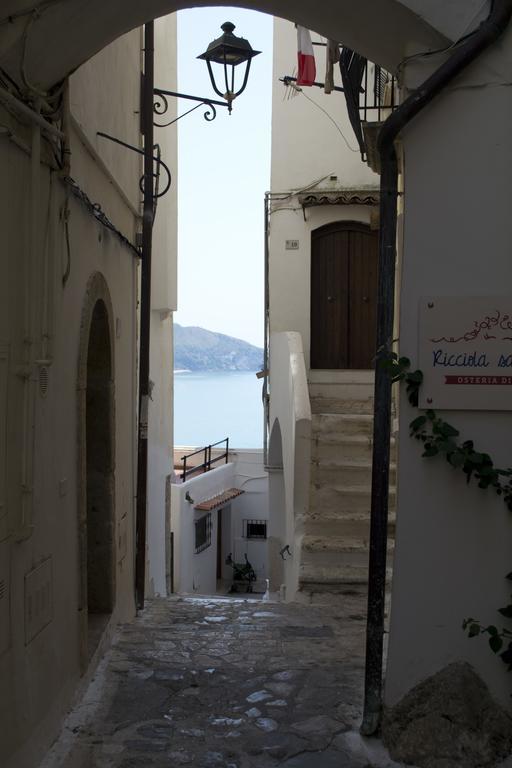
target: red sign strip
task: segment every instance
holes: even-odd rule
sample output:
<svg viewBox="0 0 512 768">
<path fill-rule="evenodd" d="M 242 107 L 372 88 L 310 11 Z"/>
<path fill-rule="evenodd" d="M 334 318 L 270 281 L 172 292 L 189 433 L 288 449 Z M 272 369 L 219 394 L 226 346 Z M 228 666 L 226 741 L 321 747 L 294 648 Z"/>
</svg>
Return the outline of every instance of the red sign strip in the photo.
<svg viewBox="0 0 512 768">
<path fill-rule="evenodd" d="M 445 384 L 452 385 L 478 385 L 491 386 L 495 385 L 512 386 L 512 376 L 468 376 L 446 375 L 445 378 Z"/>
</svg>

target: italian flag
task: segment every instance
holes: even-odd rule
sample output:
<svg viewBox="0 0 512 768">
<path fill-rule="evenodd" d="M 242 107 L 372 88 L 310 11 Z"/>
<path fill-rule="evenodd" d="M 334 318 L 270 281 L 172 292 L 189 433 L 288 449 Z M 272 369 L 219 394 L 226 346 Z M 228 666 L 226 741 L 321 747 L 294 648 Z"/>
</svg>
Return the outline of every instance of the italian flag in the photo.
<svg viewBox="0 0 512 768">
<path fill-rule="evenodd" d="M 303 85 L 310 86 L 314 83 L 316 76 L 316 70 L 315 61 L 310 31 L 300 26 L 297 26 L 298 54 L 298 75 L 296 81 L 297 85 Z"/>
</svg>

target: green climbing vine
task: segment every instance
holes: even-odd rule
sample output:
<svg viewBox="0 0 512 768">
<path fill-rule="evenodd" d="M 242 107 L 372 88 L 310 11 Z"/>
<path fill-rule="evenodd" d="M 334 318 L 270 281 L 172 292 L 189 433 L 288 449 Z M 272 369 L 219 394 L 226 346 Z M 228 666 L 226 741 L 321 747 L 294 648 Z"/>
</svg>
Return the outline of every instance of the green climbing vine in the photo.
<svg viewBox="0 0 512 768">
<path fill-rule="evenodd" d="M 458 430 L 439 416 L 434 410 L 428 409 L 409 424 L 411 436 L 423 444 L 423 457 L 430 458 L 441 455 L 454 469 L 460 469 L 466 476 L 467 484 L 474 479 L 480 489 L 491 489 L 502 498 L 508 510 L 512 512 L 512 468 L 502 469 L 496 467 L 490 455 L 476 450 L 472 440 L 460 441 Z M 503 662 L 507 665 L 508 671 L 512 671 L 512 630 L 505 627 L 499 629 L 493 625 L 484 626 L 478 619 L 468 618 L 463 621 L 462 629 L 468 632 L 469 638 L 487 634 L 490 648 L 495 654 L 499 654 Z M 389 353 L 387 358 L 380 363 L 388 372 L 394 382 L 401 382 L 405 383 L 408 402 L 418 409 L 419 391 L 424 378 L 421 370 L 411 371 L 411 364 L 408 358 L 399 356 L 395 353 Z M 504 618 L 512 619 L 512 594 L 511 603 L 497 610 Z M 512 582 L 512 571 L 505 577 Z"/>
</svg>

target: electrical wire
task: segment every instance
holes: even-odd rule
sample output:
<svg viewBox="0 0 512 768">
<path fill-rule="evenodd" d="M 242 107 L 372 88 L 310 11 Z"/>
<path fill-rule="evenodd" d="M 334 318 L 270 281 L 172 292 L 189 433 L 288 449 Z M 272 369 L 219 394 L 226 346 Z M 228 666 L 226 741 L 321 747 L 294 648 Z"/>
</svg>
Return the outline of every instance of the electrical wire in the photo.
<svg viewBox="0 0 512 768">
<path fill-rule="evenodd" d="M 308 101 L 309 101 L 324 113 L 334 126 L 338 132 L 341 136 L 348 149 L 352 152 L 359 154 L 359 149 L 354 149 L 349 143 L 347 139 L 339 126 L 329 113 L 319 104 L 310 97 L 300 88 L 300 94 L 301 92 Z"/>
<path fill-rule="evenodd" d="M 472 25 L 474 21 L 479 15 L 485 6 L 488 4 L 489 0 L 483 0 L 482 3 L 466 25 L 464 29 L 461 37 L 447 46 L 430 51 L 422 52 L 404 57 L 399 63 L 397 67 L 397 75 L 400 75 L 405 65 L 411 61 L 418 59 L 425 58 L 442 53 L 446 53 L 457 47 L 478 32 L 479 27 L 466 34 L 467 29 Z"/>
<path fill-rule="evenodd" d="M 18 19 L 36 12 L 41 13 L 43 12 L 53 5 L 62 3 L 64 0 L 47 0 L 36 5 L 32 5 L 28 8 L 18 11 L 0 19 L 0 26 L 5 24 L 12 23 Z"/>
<path fill-rule="evenodd" d="M 133 243 L 111 222 L 98 203 L 93 203 L 90 199 L 73 178 L 66 176 L 63 180 L 66 186 L 74 196 L 82 202 L 90 213 L 106 228 L 115 234 L 124 245 L 134 252 L 137 257 L 141 257 L 139 251 Z"/>
<path fill-rule="evenodd" d="M 35 20 L 39 18 L 41 12 L 34 10 L 28 19 L 22 36 L 22 54 L 20 68 L 21 77 L 24 84 L 28 91 L 42 98 L 47 98 L 47 92 L 39 89 L 30 82 L 26 73 L 26 58 L 29 32 L 31 27 Z"/>
</svg>

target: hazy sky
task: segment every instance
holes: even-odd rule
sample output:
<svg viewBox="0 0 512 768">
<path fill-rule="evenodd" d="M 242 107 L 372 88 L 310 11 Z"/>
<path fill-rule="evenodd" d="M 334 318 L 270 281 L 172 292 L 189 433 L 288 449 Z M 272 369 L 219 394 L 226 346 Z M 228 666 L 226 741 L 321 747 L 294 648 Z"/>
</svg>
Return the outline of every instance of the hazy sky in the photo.
<svg viewBox="0 0 512 768">
<path fill-rule="evenodd" d="M 254 49 L 263 52 L 253 60 L 247 89 L 235 102 L 231 116 L 219 106 L 214 122 L 205 122 L 201 108 L 179 121 L 178 214 L 178 309 L 174 320 L 183 325 L 196 325 L 244 339 L 261 347 L 263 342 L 263 265 L 264 261 L 263 214 L 264 194 L 270 186 L 270 143 L 272 52 L 272 17 L 238 8 L 220 7 L 185 10 L 178 13 L 178 91 L 215 98 L 205 63 L 195 58 L 221 33 L 220 25 L 231 20 L 236 26 L 235 34 L 248 39 Z M 187 101 L 178 102 L 178 111 L 187 111 Z"/>
</svg>

